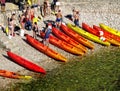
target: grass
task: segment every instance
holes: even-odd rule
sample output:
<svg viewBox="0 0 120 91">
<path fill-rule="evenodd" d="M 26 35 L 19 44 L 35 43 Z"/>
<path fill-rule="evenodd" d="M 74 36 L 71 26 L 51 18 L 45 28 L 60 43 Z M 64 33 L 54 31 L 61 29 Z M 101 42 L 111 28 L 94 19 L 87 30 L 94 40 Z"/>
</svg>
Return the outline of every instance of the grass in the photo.
<svg viewBox="0 0 120 91">
<path fill-rule="evenodd" d="M 78 58 L 64 65 L 63 65 L 59 68 L 55 69 L 47 74 L 46 76 L 37 80 L 34 80 L 29 83 L 19 83 L 12 87 L 10 91 L 120 91 L 120 48 L 112 47 L 108 48 L 104 48 L 100 51 L 94 54 L 92 54 L 82 58 Z"/>
</svg>

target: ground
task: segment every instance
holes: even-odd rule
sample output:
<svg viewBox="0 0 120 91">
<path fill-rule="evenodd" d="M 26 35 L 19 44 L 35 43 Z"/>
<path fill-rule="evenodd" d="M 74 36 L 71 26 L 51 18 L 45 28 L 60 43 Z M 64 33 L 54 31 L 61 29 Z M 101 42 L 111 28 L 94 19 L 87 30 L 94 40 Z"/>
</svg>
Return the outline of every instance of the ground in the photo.
<svg viewBox="0 0 120 91">
<path fill-rule="evenodd" d="M 120 22 L 119 12 L 120 11 L 118 7 L 119 7 L 119 3 L 115 2 L 106 3 L 102 2 L 91 2 L 89 5 L 89 2 L 85 2 L 73 3 L 68 3 L 62 2 L 62 6 L 61 7 L 63 14 L 63 16 L 72 13 L 72 8 L 75 6 L 79 11 L 80 9 L 80 24 L 83 22 L 85 22 L 90 25 L 97 24 L 97 25 L 102 22 L 112 27 L 115 27 L 116 29 L 120 29 L 120 26 L 118 26 Z M 54 60 L 50 58 L 36 50 L 25 42 L 25 37 L 21 37 L 18 35 L 16 35 L 15 38 L 14 38 L 11 40 L 9 40 L 13 42 L 20 48 L 15 52 L 23 57 L 24 57 L 41 66 L 46 70 L 49 71 L 61 65 L 61 63 Z M 39 76 L 40 74 L 29 71 L 18 65 L 12 62 L 4 56 L 7 56 L 6 51 L 1 48 L 0 53 L 1 53 L 0 56 L 1 63 L 0 66 L 1 67 L 0 69 L 3 69 L 16 72 L 25 75 L 32 75 L 34 79 L 35 77 L 36 79 L 36 75 Z M 1 77 L 0 78 L 0 88 L 8 88 L 10 87 L 12 83 L 21 81 L 25 81 L 23 80 L 18 80 Z M 50 49 L 51 48 L 55 50 L 60 53 L 64 54 L 68 59 L 77 57 L 77 56 L 70 54 L 52 45 L 50 45 Z M 86 56 L 91 53 L 94 52 L 98 51 L 102 46 L 98 44 L 94 43 L 95 45 L 95 49 L 93 50 L 88 49 L 88 53 L 84 55 Z M 7 10 L 10 9 L 12 10 L 14 8 L 16 9 L 17 7 L 10 3 L 8 3 L 6 8 Z M 46 20 L 55 20 L 55 16 L 51 15 L 52 16 L 46 16 L 48 17 L 44 18 L 44 22 Z M 43 22 L 41 20 L 41 28 L 45 26 Z M 31 36 L 32 35 L 32 31 L 26 31 L 27 34 L 28 32 Z M 70 22 L 68 19 L 64 18 L 65 23 L 66 22 Z"/>
</svg>

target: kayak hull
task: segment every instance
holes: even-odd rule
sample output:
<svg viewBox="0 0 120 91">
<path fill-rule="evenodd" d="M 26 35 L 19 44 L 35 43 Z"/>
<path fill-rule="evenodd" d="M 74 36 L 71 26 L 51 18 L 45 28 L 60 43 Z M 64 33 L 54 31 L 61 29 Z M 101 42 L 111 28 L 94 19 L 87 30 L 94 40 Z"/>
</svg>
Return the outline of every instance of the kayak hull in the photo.
<svg viewBox="0 0 120 91">
<path fill-rule="evenodd" d="M 72 29 L 79 34 L 84 37 L 97 43 L 101 44 L 105 46 L 110 46 L 110 43 L 105 41 L 105 42 L 100 40 L 99 37 L 96 36 L 88 32 L 87 32 L 84 30 L 78 27 L 68 23 L 67 26 Z"/>
<path fill-rule="evenodd" d="M 29 76 L 26 76 L 18 74 L 17 73 L 5 70 L 0 70 L 0 76 L 9 78 L 16 79 L 31 79 L 33 77 Z"/>
<path fill-rule="evenodd" d="M 93 25 L 93 28 L 97 31 L 103 31 L 104 35 L 108 40 L 111 44 L 118 46 L 120 46 L 120 37 L 117 36 L 107 31 L 106 31 L 103 29 L 97 26 Z"/>
<path fill-rule="evenodd" d="M 61 24 L 60 28 L 62 28 L 60 29 L 64 31 L 64 32 L 75 40 L 82 44 L 83 45 L 91 49 L 94 49 L 94 45 L 89 41 L 83 37 L 78 34 L 74 31 L 66 26 L 67 25 Z"/>
<path fill-rule="evenodd" d="M 35 39 L 28 35 L 26 35 L 26 39 L 28 42 L 28 43 L 41 52 L 54 59 L 59 61 L 66 62 L 67 60 L 65 57 L 58 53 L 46 46 Z"/>
<path fill-rule="evenodd" d="M 99 37 L 100 39 L 100 35 L 99 31 L 98 31 L 94 29 L 88 25 L 84 23 L 82 23 L 82 28 L 91 33 Z M 116 46 L 120 46 L 120 43 L 117 41 L 104 34 L 103 36 L 105 37 L 106 41 L 110 42 L 111 44 Z M 103 33 L 104 33 L 104 32 L 103 31 Z"/>
<path fill-rule="evenodd" d="M 86 47 L 81 44 L 68 36 L 62 32 L 58 29 L 54 27 L 52 29 L 52 33 L 60 39 L 65 41 L 70 44 L 82 50 L 82 51 L 87 52 L 87 51 Z"/>
<path fill-rule="evenodd" d="M 78 48 L 74 47 L 73 45 L 69 44 L 68 43 L 64 41 L 59 39 L 56 37 L 52 35 L 50 35 L 49 40 L 50 43 L 58 47 L 59 48 L 60 48 L 67 52 L 77 55 L 83 55 L 84 54 L 83 51 Z M 42 32 L 41 33 L 41 37 L 44 37 L 45 34 Z"/>
<path fill-rule="evenodd" d="M 36 72 L 39 72 L 45 74 L 46 72 L 43 68 L 33 63 L 28 60 L 21 57 L 17 55 L 16 54 L 9 51 L 8 50 L 7 54 L 12 60 L 14 62 L 24 67 L 29 70 Z"/>
<path fill-rule="evenodd" d="M 120 37 L 120 31 L 119 31 L 108 26 L 102 23 L 100 24 L 99 24 L 101 28 L 115 35 Z"/>
</svg>

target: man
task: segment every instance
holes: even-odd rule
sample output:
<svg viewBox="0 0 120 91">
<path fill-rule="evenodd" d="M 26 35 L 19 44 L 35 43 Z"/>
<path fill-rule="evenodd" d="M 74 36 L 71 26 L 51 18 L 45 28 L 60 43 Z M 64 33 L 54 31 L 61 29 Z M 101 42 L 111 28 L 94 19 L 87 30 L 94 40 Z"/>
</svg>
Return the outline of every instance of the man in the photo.
<svg viewBox="0 0 120 91">
<path fill-rule="evenodd" d="M 62 20 L 62 14 L 60 9 L 56 15 L 56 26 L 59 28 L 61 26 Z"/>
<path fill-rule="evenodd" d="M 46 27 L 47 27 L 45 31 L 45 34 L 43 42 L 46 46 L 49 46 L 49 37 L 52 31 L 52 25 L 51 24 L 47 24 Z"/>
</svg>

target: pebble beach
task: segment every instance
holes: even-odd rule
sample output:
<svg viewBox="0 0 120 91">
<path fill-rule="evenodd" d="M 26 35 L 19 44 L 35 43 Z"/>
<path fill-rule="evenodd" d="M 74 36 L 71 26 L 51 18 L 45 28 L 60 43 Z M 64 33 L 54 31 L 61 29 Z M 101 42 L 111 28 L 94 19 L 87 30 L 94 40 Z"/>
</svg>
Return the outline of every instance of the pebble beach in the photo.
<svg viewBox="0 0 120 91">
<path fill-rule="evenodd" d="M 96 0 L 74 0 L 76 1 L 68 0 L 64 0 L 66 1 L 61 0 L 61 8 L 63 16 L 65 16 L 68 14 L 72 14 L 72 8 L 74 7 L 80 11 L 80 23 L 81 25 L 83 21 L 91 26 L 94 25 L 99 25 L 99 23 L 103 23 L 118 30 L 120 30 L 120 4 L 119 0 L 102 0 L 104 1 Z M 19 49 L 15 50 L 15 53 L 39 65 L 44 68 L 47 72 L 58 67 L 64 63 L 59 62 L 51 58 L 38 51 L 29 45 L 25 40 L 27 38 L 16 35 L 13 39 L 9 40 L 7 36 L 2 32 L 0 32 L 6 39 L 10 41 L 10 43 L 15 43 L 12 45 L 18 48 Z M 35 80 L 37 74 L 38 78 L 41 74 L 32 72 L 18 65 L 11 61 L 7 58 L 6 50 L 5 49 L 1 47 L 0 50 L 0 61 L 1 61 L 0 65 L 0 69 L 7 70 L 11 71 L 16 72 L 23 75 L 31 75 Z M 103 47 L 106 47 L 99 44 L 95 43 L 91 41 L 95 46 L 95 49 L 93 50 L 88 49 L 88 52 L 83 56 L 76 56 L 66 52 L 58 48 L 53 45 L 50 45 L 49 47 L 54 50 L 60 53 L 65 56 L 68 60 L 68 62 L 72 60 L 70 60 L 71 58 L 74 59 L 80 57 L 80 58 L 85 56 L 89 55 L 94 52 L 94 53 L 98 51 Z M 9 88 L 13 83 L 21 81 L 26 81 L 24 80 L 19 80 L 0 77 L 0 89 Z M 44 19 L 45 22 L 47 20 L 51 20 L 55 21 L 55 16 L 51 14 L 50 16 L 46 16 Z M 9 8 L 12 4 L 11 10 L 14 9 L 18 9 L 18 7 L 17 6 L 10 3 L 8 3 L 6 9 L 11 9 Z M 0 23 L 1 24 L 2 24 L 4 20 L 3 16 L 4 17 L 2 13 L 0 15 L 1 18 Z M 63 21 L 67 23 L 69 22 L 73 23 L 71 21 L 64 17 L 63 20 Z M 45 26 L 45 25 L 42 20 L 40 26 L 41 28 Z M 25 33 L 32 35 L 32 31 L 25 31 Z M 36 10 L 37 14 L 38 16 L 39 14 L 39 9 Z M 6 12 L 6 15 L 8 15 L 12 12 L 7 11 L 9 12 Z M 2 36 L 0 36 L 0 39 L 2 39 Z M 20 13 L 21 12 L 17 11 L 18 12 Z M 38 38 L 40 39 L 39 36 Z"/>
</svg>

